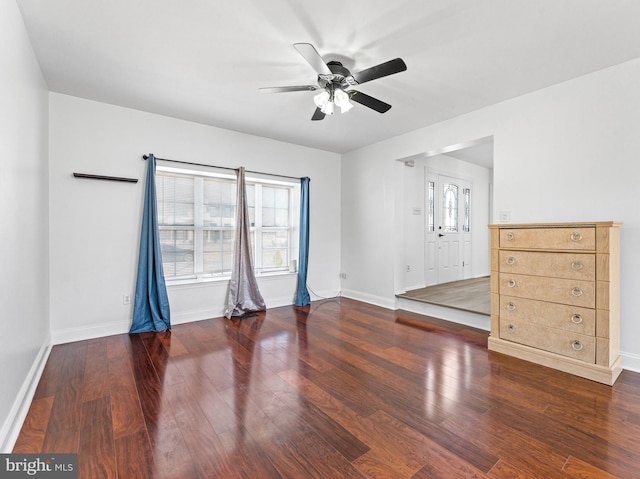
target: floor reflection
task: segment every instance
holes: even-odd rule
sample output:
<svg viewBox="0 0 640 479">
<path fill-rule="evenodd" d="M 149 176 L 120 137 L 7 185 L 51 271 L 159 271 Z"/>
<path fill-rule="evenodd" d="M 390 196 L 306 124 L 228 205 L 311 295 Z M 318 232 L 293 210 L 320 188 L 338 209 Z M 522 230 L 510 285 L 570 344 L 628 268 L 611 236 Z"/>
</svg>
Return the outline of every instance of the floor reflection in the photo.
<svg viewBox="0 0 640 479">
<path fill-rule="evenodd" d="M 227 340 L 232 359 L 232 375 L 234 384 L 233 391 L 233 406 L 237 421 L 237 425 L 235 433 L 235 444 L 237 450 L 242 448 L 247 438 L 247 430 L 246 426 L 248 402 L 250 397 L 250 393 L 252 374 L 252 369 L 258 336 L 265 319 L 265 312 L 258 312 L 230 318 L 224 318 L 224 327 Z"/>
</svg>

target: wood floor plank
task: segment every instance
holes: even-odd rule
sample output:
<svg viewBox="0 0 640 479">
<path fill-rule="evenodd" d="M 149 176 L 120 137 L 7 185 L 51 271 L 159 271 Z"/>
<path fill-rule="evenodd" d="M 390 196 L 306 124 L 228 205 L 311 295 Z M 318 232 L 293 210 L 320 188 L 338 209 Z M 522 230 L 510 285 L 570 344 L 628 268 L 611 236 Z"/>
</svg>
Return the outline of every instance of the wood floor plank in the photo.
<svg viewBox="0 0 640 479">
<path fill-rule="evenodd" d="M 66 352 L 56 367 L 60 369 L 59 373 L 55 375 L 55 393 L 46 434 L 42 446 L 43 452 L 62 453 L 77 453 L 79 445 L 79 439 L 81 416 L 81 407 L 83 391 L 85 357 L 87 348 L 87 344 L 83 342 L 77 342 L 65 346 Z"/>
<path fill-rule="evenodd" d="M 640 401 L 628 401 L 628 397 L 640 397 L 640 380 L 635 376 L 640 376 L 640 374 L 635 373 L 627 370 L 623 370 L 618 380 L 612 389 L 610 395 L 605 402 L 604 406 L 609 407 L 613 406 L 621 409 L 629 413 L 629 418 L 640 417 Z"/>
<path fill-rule="evenodd" d="M 57 389 L 60 383 L 60 377 L 64 371 L 59 367 L 63 362 L 66 355 L 71 353 L 70 348 L 66 347 L 66 345 L 54 345 L 51 349 L 50 353 L 34 395 L 34 399 L 38 399 L 44 397 L 54 397 Z"/>
<path fill-rule="evenodd" d="M 104 379 L 108 377 L 108 361 L 104 359 L 107 357 L 107 342 L 98 340 L 89 340 L 87 344 L 84 369 L 84 375 L 82 397 L 82 401 L 86 402 L 102 398 L 108 396 L 110 389 L 110 383 Z"/>
<path fill-rule="evenodd" d="M 489 472 L 486 476 L 490 479 L 534 479 L 536 476 L 526 473 L 513 466 L 502 460 L 499 460 L 493 468 Z"/>
<path fill-rule="evenodd" d="M 284 477 L 272 463 L 267 452 L 261 443 L 254 440 L 248 432 L 242 426 L 234 429 L 228 429 L 219 435 L 231 463 L 234 464 L 234 472 L 235 476 L 240 478 L 263 479 L 280 479 Z"/>
<path fill-rule="evenodd" d="M 636 445 L 640 430 L 640 374 L 624 371 L 613 388 L 487 350 L 487 332 L 399 310 L 395 311 L 344 298 L 315 302 L 306 307 L 282 307 L 242 318 L 220 318 L 176 325 L 168 332 L 110 336 L 53 347 L 15 447 L 22 452 L 78 453 L 83 477 L 119 479 L 233 479 L 310 478 L 355 479 L 388 477 L 393 479 L 512 478 L 574 479 L 588 477 L 634 479 L 640 469 L 640 446 Z"/>
<path fill-rule="evenodd" d="M 157 477 L 153 457 L 153 453 L 146 430 L 140 430 L 127 435 L 121 436 L 116 439 L 114 443 L 117 473 L 117 477 L 124 479 L 127 478 L 152 478 Z"/>
<path fill-rule="evenodd" d="M 306 403 L 300 412 L 301 419 L 305 420 L 314 431 L 328 444 L 337 450 L 344 456 L 347 461 L 353 462 L 371 449 L 341 425 L 332 419 L 316 406 L 312 403 Z"/>
<path fill-rule="evenodd" d="M 441 426 L 457 435 L 466 437 L 476 446 L 483 447 L 501 459 L 498 463 L 507 461 L 522 474 L 530 474 L 534 471 L 547 479 L 568 477 L 561 471 L 569 455 L 560 452 L 541 441 L 512 429 L 498 421 L 493 420 L 490 415 L 480 415 L 468 413 L 449 417 Z M 496 474 L 495 465 L 491 470 Z M 505 468 L 503 463 L 501 470 Z M 526 450 L 526 454 L 521 453 Z"/>
<path fill-rule="evenodd" d="M 417 470 L 404 464 L 389 460 L 390 456 L 385 454 L 386 450 L 381 451 L 376 449 L 367 453 L 353 462 L 354 466 L 361 472 L 363 476 L 368 477 L 388 479 L 405 479 L 413 477 Z"/>
<path fill-rule="evenodd" d="M 290 465 L 295 465 L 294 469 L 284 475 L 284 477 L 315 477 L 319 479 L 324 479 L 329 477 L 337 479 L 351 479 L 359 476 L 356 468 L 337 451 L 310 430 L 300 429 L 291 434 L 278 436 L 270 445 L 272 461 L 277 465 L 282 463 L 284 456 Z M 282 451 L 287 451 L 283 455 Z"/>
<path fill-rule="evenodd" d="M 466 461 L 453 454 L 435 442 L 414 430 L 405 424 L 383 412 L 378 412 L 367 418 L 375 429 L 376 433 L 383 437 L 395 437 L 395 441 L 385 443 L 373 448 L 369 456 L 375 456 L 378 463 L 382 457 L 387 465 L 393 467 L 397 477 L 413 477 L 418 471 L 422 471 L 421 476 L 428 470 L 430 477 L 435 477 L 438 470 L 448 475 L 440 477 L 484 477 L 483 473 L 472 466 Z M 411 472 L 407 475 L 403 474 L 403 468 Z M 359 459 L 356 463 L 360 463 Z"/>
<path fill-rule="evenodd" d="M 30 407 L 18 438 L 13 449 L 13 453 L 31 453 L 41 451 L 46 433 L 54 398 L 50 397 L 43 397 L 33 400 Z"/>
<path fill-rule="evenodd" d="M 570 456 L 563 469 L 570 477 L 578 479 L 586 479 L 590 478 L 597 479 L 616 479 L 619 477 L 608 473 L 584 461 L 578 459 L 572 456 Z"/>
<path fill-rule="evenodd" d="M 227 458 L 224 454 L 224 448 L 218 436 L 200 407 L 197 388 L 191 385 L 178 389 L 172 389 L 167 392 L 168 405 L 171 409 L 177 425 L 181 431 L 185 446 L 189 452 L 192 465 L 197 477 L 233 477 L 232 470 Z"/>
<path fill-rule="evenodd" d="M 237 427 L 238 422 L 234 411 L 223 398 L 214 383 L 203 369 L 199 358 L 184 358 L 177 365 L 185 381 L 185 387 L 194 392 L 191 393 L 197 402 L 210 425 L 216 433 L 220 434 L 227 430 Z M 204 367 L 220 369 L 220 365 L 216 363 L 207 362 Z"/>
<path fill-rule="evenodd" d="M 108 383 L 110 386 L 110 398 L 112 411 L 113 434 L 115 439 L 125 436 L 129 436 L 141 431 L 147 431 L 140 400 L 133 375 L 131 361 L 128 356 L 120 356 L 108 360 Z"/>
<path fill-rule="evenodd" d="M 117 471 L 113 431 L 111 427 L 111 404 L 108 396 L 83 403 L 81 409 L 81 422 L 79 438 L 78 459 L 78 476 L 90 478 L 110 478 L 117 477 Z"/>
<path fill-rule="evenodd" d="M 550 405 L 543 413 L 561 423 L 591 435 L 602 437 L 608 437 L 610 442 L 624 449 L 631 451 L 639 451 L 638 442 L 638 438 L 640 438 L 640 425 L 627 424 L 625 419 L 595 405 L 591 411 L 584 407 L 580 408 L 574 404 L 570 404 L 563 407 L 555 405 Z"/>
</svg>

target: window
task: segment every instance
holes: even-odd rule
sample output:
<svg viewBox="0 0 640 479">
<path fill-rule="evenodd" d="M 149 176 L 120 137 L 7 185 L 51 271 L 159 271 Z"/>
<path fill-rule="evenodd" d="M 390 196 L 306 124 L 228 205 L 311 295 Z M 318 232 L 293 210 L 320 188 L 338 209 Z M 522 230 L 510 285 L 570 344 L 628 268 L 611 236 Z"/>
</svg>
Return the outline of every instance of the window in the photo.
<svg viewBox="0 0 640 479">
<path fill-rule="evenodd" d="M 463 232 L 470 232 L 470 188 L 463 188 L 464 204 L 464 215 Z"/>
<path fill-rule="evenodd" d="M 442 207 L 443 212 L 442 215 L 442 221 L 444 226 L 443 231 L 446 232 L 458 232 L 458 186 L 454 184 L 445 184 L 443 188 Z"/>
<path fill-rule="evenodd" d="M 232 267 L 236 222 L 236 202 L 237 184 L 235 179 L 229 176 L 159 167 L 156 176 L 158 215 L 164 274 L 167 280 L 191 280 L 195 281 L 230 277 Z M 293 198 L 300 187 L 289 183 L 247 179 L 246 186 L 254 269 L 257 274 L 288 271 L 294 242 L 294 216 Z"/>
<path fill-rule="evenodd" d="M 435 232 L 435 181 L 428 181 L 427 209 L 428 213 L 427 218 L 428 218 L 427 225 L 427 232 Z"/>
</svg>

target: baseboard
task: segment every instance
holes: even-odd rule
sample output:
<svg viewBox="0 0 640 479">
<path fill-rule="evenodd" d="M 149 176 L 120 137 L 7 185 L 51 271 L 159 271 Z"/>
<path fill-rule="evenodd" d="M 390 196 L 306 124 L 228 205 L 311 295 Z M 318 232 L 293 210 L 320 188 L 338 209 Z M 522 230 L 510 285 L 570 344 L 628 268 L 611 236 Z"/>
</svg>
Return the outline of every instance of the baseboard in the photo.
<svg viewBox="0 0 640 479">
<path fill-rule="evenodd" d="M 51 350 L 52 346 L 51 337 L 48 335 L 40 349 L 19 391 L 12 407 L 0 431 L 0 451 L 3 453 L 11 453 L 28 412 L 34 395 Z"/>
<path fill-rule="evenodd" d="M 130 321 L 125 322 L 119 321 L 96 326 L 72 328 L 54 330 L 51 332 L 52 344 L 62 344 L 79 341 L 128 333 L 130 328 Z M 225 309 L 216 309 L 213 308 L 205 310 L 189 311 L 181 313 L 171 313 L 171 321 L 172 325 L 182 324 L 214 318 L 218 318 L 224 315 Z M 293 298 L 289 296 L 284 297 L 270 298 L 266 308 L 275 308 L 285 306 L 289 306 L 293 304 Z M 310 293 L 312 301 L 336 297 L 339 293 L 332 291 L 323 291 L 319 294 Z"/>
<path fill-rule="evenodd" d="M 51 332 L 52 344 L 62 344 L 114 335 L 128 333 L 130 326 L 130 322 L 117 321 L 89 327 L 81 327 L 53 330 Z"/>
<path fill-rule="evenodd" d="M 321 291 L 319 293 L 313 292 L 309 289 L 310 296 L 312 301 L 317 301 L 337 298 L 343 296 L 340 291 L 333 290 Z M 286 306 L 286 304 L 282 304 L 281 306 Z M 288 304 L 293 304 L 293 301 Z"/>
<path fill-rule="evenodd" d="M 623 369 L 635 372 L 640 373 L 640 355 L 630 353 L 626 353 L 621 351 L 620 354 L 623 359 L 623 363 L 622 365 Z"/>
<path fill-rule="evenodd" d="M 368 294 L 357 291 L 351 290 L 342 290 L 341 296 L 375 305 L 384 308 L 393 310 L 397 309 L 395 299 L 391 299 L 383 297 Z"/>
</svg>

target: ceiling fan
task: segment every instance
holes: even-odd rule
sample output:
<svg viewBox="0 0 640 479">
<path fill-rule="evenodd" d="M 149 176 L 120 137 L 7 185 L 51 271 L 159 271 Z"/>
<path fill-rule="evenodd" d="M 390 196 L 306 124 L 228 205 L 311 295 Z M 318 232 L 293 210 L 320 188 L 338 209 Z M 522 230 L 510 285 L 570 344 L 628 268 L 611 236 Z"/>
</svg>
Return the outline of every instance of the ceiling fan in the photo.
<svg viewBox="0 0 640 479">
<path fill-rule="evenodd" d="M 325 62 L 311 43 L 295 43 L 294 47 L 313 68 L 318 74 L 317 85 L 306 85 L 260 88 L 261 93 L 275 93 L 301 91 L 313 91 L 322 90 L 314 98 L 316 109 L 311 119 L 315 121 L 324 119 L 326 115 L 333 114 L 335 106 L 340 107 L 342 114 L 354 107 L 349 100 L 359 103 L 380 113 L 384 113 L 391 108 L 389 104 L 356 90 L 351 90 L 351 87 L 373 80 L 407 70 L 405 63 L 400 57 L 358 72 L 352 73 L 338 61 Z"/>
</svg>

